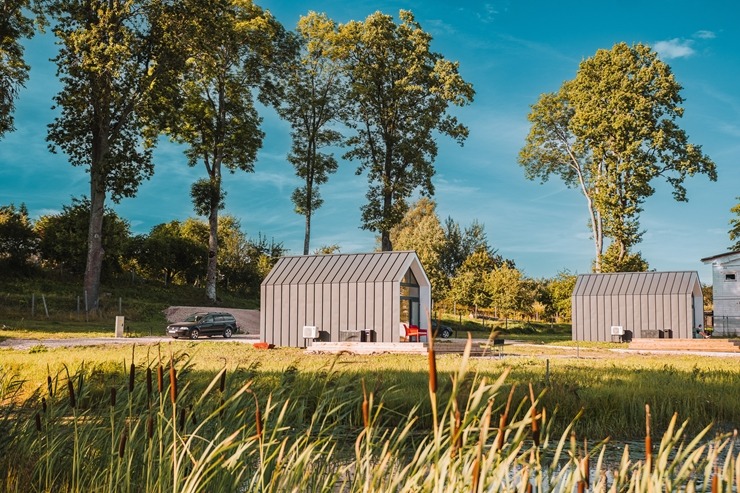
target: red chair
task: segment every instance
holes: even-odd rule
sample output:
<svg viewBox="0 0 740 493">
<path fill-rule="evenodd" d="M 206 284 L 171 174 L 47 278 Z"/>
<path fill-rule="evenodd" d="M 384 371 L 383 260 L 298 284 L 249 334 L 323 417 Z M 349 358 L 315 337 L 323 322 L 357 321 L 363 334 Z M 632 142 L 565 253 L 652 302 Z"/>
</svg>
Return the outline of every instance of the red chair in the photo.
<svg viewBox="0 0 740 493">
<path fill-rule="evenodd" d="M 406 337 L 408 338 L 409 342 L 413 341 L 413 338 L 416 338 L 416 342 L 420 342 L 422 337 L 427 337 L 428 341 L 428 333 L 427 329 L 421 329 L 416 325 L 411 325 L 407 326 L 404 324 L 406 328 Z"/>
</svg>

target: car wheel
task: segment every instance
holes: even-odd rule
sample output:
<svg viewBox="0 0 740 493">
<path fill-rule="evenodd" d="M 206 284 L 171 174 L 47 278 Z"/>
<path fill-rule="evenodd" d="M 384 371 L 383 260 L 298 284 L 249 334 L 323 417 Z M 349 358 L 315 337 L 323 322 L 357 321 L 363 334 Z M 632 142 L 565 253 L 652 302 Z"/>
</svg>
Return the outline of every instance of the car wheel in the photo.
<svg viewBox="0 0 740 493">
<path fill-rule="evenodd" d="M 230 327 L 226 327 L 223 333 L 223 337 L 226 338 L 230 338 L 232 335 L 232 328 Z"/>
<path fill-rule="evenodd" d="M 192 329 L 190 332 L 190 338 L 193 339 L 198 339 L 199 335 L 199 330 L 197 329 Z"/>
<path fill-rule="evenodd" d="M 441 337 L 445 339 L 450 338 L 452 335 L 452 330 L 448 328 L 443 328 L 442 330 Z"/>
<path fill-rule="evenodd" d="M 172 336 L 173 339 L 178 339 L 178 336 Z"/>
</svg>

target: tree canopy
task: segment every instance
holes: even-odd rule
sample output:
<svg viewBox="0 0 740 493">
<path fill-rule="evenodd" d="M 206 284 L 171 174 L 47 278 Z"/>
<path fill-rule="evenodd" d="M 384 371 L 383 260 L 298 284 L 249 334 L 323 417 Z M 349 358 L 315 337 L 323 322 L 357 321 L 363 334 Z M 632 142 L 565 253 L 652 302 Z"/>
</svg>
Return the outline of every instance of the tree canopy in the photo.
<svg viewBox="0 0 740 493">
<path fill-rule="evenodd" d="M 32 19 L 26 15 L 30 6 L 30 0 L 4 0 L 0 6 L 0 137 L 14 129 L 14 120 L 13 115 L 16 99 L 20 90 L 28 79 L 28 73 L 30 68 L 24 59 L 24 48 L 21 43 L 22 39 L 30 37 L 34 34 Z"/>
<path fill-rule="evenodd" d="M 182 10 L 170 22 L 177 23 L 182 33 L 176 44 L 185 58 L 184 68 L 180 75 L 177 92 L 169 106 L 173 109 L 168 115 L 168 133 L 174 140 L 187 146 L 185 153 L 190 167 L 202 162 L 208 176 L 196 182 L 190 191 L 195 210 L 200 215 L 207 216 L 209 225 L 208 258 L 206 281 L 206 297 L 215 302 L 218 266 L 218 211 L 224 207 L 224 194 L 222 184 L 223 170 L 252 172 L 264 134 L 260 128 L 261 120 L 255 107 L 253 90 L 265 104 L 277 102 L 276 92 L 275 69 L 283 64 L 283 58 L 290 55 L 288 40 L 283 28 L 269 13 L 250 1 L 236 0 L 185 0 Z"/>
<path fill-rule="evenodd" d="M 61 48 L 54 60 L 63 88 L 54 98 L 59 114 L 49 126 L 48 140 L 52 151 L 60 149 L 68 156 L 70 164 L 86 168 L 90 176 L 89 218 L 87 240 L 87 255 L 84 284 L 91 307 L 97 308 L 103 252 L 103 219 L 107 195 L 115 202 L 135 195 L 141 182 L 153 174 L 151 133 L 147 131 L 161 89 L 166 89 L 171 66 L 161 28 L 159 4 L 148 0 L 93 0 L 82 2 L 71 0 L 48 0 L 45 4 Z"/>
<path fill-rule="evenodd" d="M 581 63 L 574 79 L 563 83 L 558 92 L 545 94 L 533 105 L 529 117 L 531 128 L 519 157 L 527 178 L 545 181 L 554 176 L 561 178 L 567 186 L 579 188 L 586 200 L 595 252 L 594 271 L 601 272 L 604 268 L 605 237 L 612 246 L 607 270 L 625 270 L 648 265 L 630 253 L 630 249 L 640 242 L 643 232 L 640 228 L 639 217 L 645 199 L 654 193 L 653 180 L 663 177 L 672 188 L 676 200 L 687 201 L 687 191 L 683 184 L 686 177 L 704 173 L 713 181 L 717 177 L 715 164 L 702 152 L 701 147 L 690 143 L 686 133 L 675 123 L 683 114 L 681 90 L 670 68 L 647 45 L 618 43 L 610 50 L 601 50 Z"/>
<path fill-rule="evenodd" d="M 302 185 L 294 190 L 291 197 L 297 213 L 305 216 L 305 228 L 303 254 L 307 255 L 310 249 L 311 223 L 313 212 L 324 204 L 318 186 L 327 182 L 328 176 L 337 170 L 338 164 L 333 155 L 322 152 L 322 148 L 340 143 L 343 135 L 330 125 L 338 121 L 345 102 L 345 84 L 340 72 L 340 67 L 336 59 L 337 25 L 325 15 L 312 12 L 300 19 L 296 29 L 300 47 L 299 56 L 289 62 L 281 84 L 284 88 L 283 102 L 278 108 L 278 113 L 291 124 L 292 147 L 287 159 L 295 168 L 296 174 L 302 181 Z"/>
<path fill-rule="evenodd" d="M 458 64 L 430 50 L 432 36 L 423 30 L 410 11 L 400 11 L 398 24 L 391 16 L 377 12 L 367 17 L 365 21 L 352 21 L 339 27 L 340 59 L 349 82 L 346 104 L 346 122 L 356 132 L 345 141 L 351 149 L 345 154 L 346 158 L 359 161 L 358 175 L 367 170 L 369 189 L 366 195 L 368 202 L 362 208 L 362 228 L 381 233 L 381 250 L 393 250 L 389 233 L 402 219 L 407 209 L 407 200 L 417 188 L 424 194 L 431 195 L 435 191 L 431 181 L 437 150 L 434 132 L 451 137 L 462 145 L 468 134 L 468 129 L 447 112 L 450 105 L 464 106 L 472 100 L 474 93 L 472 85 L 464 81 L 458 71 Z"/>
</svg>

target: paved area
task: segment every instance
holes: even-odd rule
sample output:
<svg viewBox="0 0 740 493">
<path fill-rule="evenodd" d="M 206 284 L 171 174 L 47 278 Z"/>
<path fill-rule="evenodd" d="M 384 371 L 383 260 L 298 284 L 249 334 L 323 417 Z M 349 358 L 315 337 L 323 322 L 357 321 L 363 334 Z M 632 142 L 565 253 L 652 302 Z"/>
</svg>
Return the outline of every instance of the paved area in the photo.
<svg viewBox="0 0 740 493">
<path fill-rule="evenodd" d="M 26 350 L 38 346 L 44 346 L 50 348 L 88 346 L 120 344 L 154 344 L 175 341 L 171 337 L 159 336 L 145 336 L 141 337 L 130 337 L 116 338 L 112 337 L 86 338 L 44 339 L 45 340 L 31 339 L 7 339 L 0 342 L 0 349 L 4 348 Z M 215 337 L 211 338 L 205 337 L 198 339 L 198 343 L 207 343 L 210 341 L 222 342 L 226 341 L 231 342 L 252 344 L 259 341 L 259 334 L 235 334 L 232 338 L 226 339 L 219 337 Z M 182 339 L 178 339 L 178 341 L 189 342 L 188 340 Z"/>
</svg>

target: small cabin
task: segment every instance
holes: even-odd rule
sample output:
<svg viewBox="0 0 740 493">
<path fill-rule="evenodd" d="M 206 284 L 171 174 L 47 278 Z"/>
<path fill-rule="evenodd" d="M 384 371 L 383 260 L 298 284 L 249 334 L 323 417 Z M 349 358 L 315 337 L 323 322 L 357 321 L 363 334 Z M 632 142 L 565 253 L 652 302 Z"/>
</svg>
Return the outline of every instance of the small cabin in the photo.
<svg viewBox="0 0 740 493">
<path fill-rule="evenodd" d="M 416 253 L 412 251 L 352 254 L 289 256 L 281 257 L 261 284 L 260 305 L 260 336 L 262 341 L 276 346 L 307 347 L 316 342 L 371 342 L 398 343 L 402 336 L 402 327 L 412 325 L 428 329 L 431 306 L 431 284 Z"/>
<path fill-rule="evenodd" d="M 713 326 L 715 335 L 733 336 L 740 335 L 740 251 L 735 251 L 700 259 L 704 264 L 712 264 L 713 309 Z"/>
<path fill-rule="evenodd" d="M 703 323 L 703 299 L 698 273 L 694 271 L 674 272 L 633 272 L 578 275 L 572 298 L 572 340 L 589 341 L 622 341 L 634 338 L 694 338 L 698 325 Z"/>
</svg>

